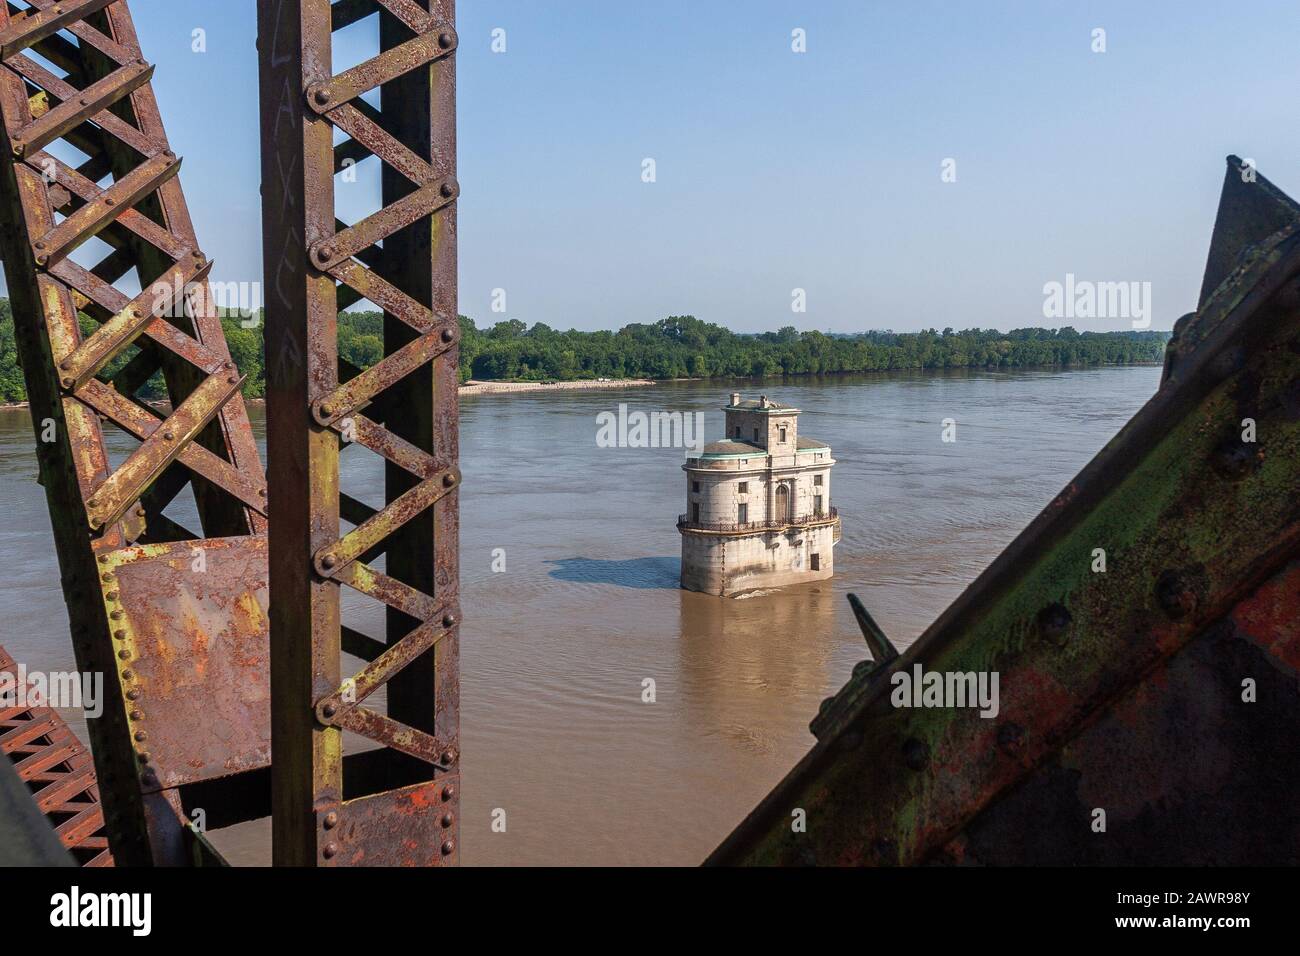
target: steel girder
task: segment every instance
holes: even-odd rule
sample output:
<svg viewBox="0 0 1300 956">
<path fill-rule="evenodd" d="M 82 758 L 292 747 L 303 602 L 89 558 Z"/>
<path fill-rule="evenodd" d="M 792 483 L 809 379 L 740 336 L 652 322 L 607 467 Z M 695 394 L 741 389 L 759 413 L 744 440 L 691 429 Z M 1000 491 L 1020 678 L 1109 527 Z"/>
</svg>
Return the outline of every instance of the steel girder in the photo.
<svg viewBox="0 0 1300 956">
<path fill-rule="evenodd" d="M 437 865 L 457 862 L 458 752 L 457 356 L 454 3 L 439 0 L 259 0 L 270 493 L 276 516 L 270 535 L 273 737 L 274 860 L 282 865 L 390 864 Z M 353 367 L 338 354 L 337 314 L 363 299 L 384 311 L 384 357 L 368 369 Z M 373 156 L 381 168 L 382 209 L 351 225 L 336 219 L 335 173 Z M 385 467 L 383 504 L 377 509 L 342 491 L 339 467 L 341 450 L 379 455 Z M 332 33 L 370 16 L 378 16 L 378 55 L 336 75 L 332 68 Z M 342 624 L 339 601 L 344 587 L 384 604 L 387 634 L 381 640 Z M 344 770 L 344 731 L 381 747 L 350 756 L 367 763 L 369 780 Z M 365 662 L 351 677 L 344 673 L 344 653 Z M 366 704 L 381 687 L 387 700 L 386 713 Z"/>
<path fill-rule="evenodd" d="M 1255 864 L 1300 862 L 1299 760 L 1300 660 L 1300 208 L 1240 160 L 1230 158 L 1199 309 L 1177 323 L 1159 392 L 904 655 L 878 650 L 813 721 L 817 744 L 708 859 L 711 864 Z M 1000 674 L 1000 712 L 989 720 L 971 708 L 895 706 L 890 697 L 919 664 L 924 672 Z M 879 637 L 865 612 L 858 616 L 869 639 Z"/>
<path fill-rule="evenodd" d="M 105 821 L 91 754 L 54 709 L 32 696 L 38 692 L 23 677 L 21 669 L 5 649 L 0 646 L 0 675 L 9 674 L 14 694 L 13 706 L 0 706 L 0 750 L 40 812 L 45 815 L 61 847 L 83 866 L 112 867 L 113 861 L 105 831 Z M 17 691 L 21 682 L 24 692 Z"/>
<path fill-rule="evenodd" d="M 211 265 L 199 248 L 179 182 L 180 159 L 170 150 L 126 0 L 32 0 L 26 8 L 0 4 L 0 114 L 3 120 L 3 257 L 70 621 L 78 668 L 107 675 L 105 714 L 88 722 L 112 854 L 120 864 L 185 863 L 207 844 L 187 822 L 186 788 L 201 784 L 214 811 L 228 804 L 221 788 L 236 774 L 265 767 L 269 759 L 265 569 L 266 488 L 240 385 L 206 278 Z M 192 490 L 202 532 L 189 531 L 163 512 L 187 486 Z M 123 463 L 113 468 L 102 429 L 107 422 L 141 443 Z M 159 371 L 172 407 L 163 415 L 135 395 Z M 63 161 L 70 147 L 88 157 L 76 166 Z M 105 242 L 108 254 L 92 258 L 91 238 Z"/>
</svg>

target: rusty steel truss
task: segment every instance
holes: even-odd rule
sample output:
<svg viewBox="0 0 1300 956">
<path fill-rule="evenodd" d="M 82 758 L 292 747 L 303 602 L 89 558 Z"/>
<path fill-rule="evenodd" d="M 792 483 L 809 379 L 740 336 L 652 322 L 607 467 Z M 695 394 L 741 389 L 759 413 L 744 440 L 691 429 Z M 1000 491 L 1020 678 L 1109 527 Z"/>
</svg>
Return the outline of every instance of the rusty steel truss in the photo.
<svg viewBox="0 0 1300 956">
<path fill-rule="evenodd" d="M 441 865 L 458 861 L 458 455 L 457 356 L 454 2 L 441 0 L 260 0 L 259 5 L 270 498 L 276 517 L 270 532 L 274 838 L 275 862 L 302 865 L 390 864 Z M 370 368 L 356 368 L 338 354 L 337 313 L 364 299 L 384 311 L 384 356 Z M 382 208 L 350 225 L 336 218 L 336 174 L 357 164 L 377 168 Z M 377 16 L 378 47 L 372 58 L 336 74 L 333 69 L 332 32 Z M 339 466 L 343 450 L 383 460 L 383 500 L 377 507 L 344 490 Z M 382 640 L 342 622 L 343 589 L 382 603 L 387 620 Z M 345 731 L 368 748 L 348 755 L 366 774 L 345 772 Z M 345 653 L 363 663 L 359 670 L 344 664 Z M 386 696 L 386 712 L 371 705 Z"/>
<path fill-rule="evenodd" d="M 1160 390 L 1147 405 L 904 654 L 897 655 L 859 603 L 854 607 L 874 655 L 812 722 L 818 743 L 709 858 L 713 864 L 1294 864 L 1300 861 L 1300 762 L 1294 760 L 1300 705 L 1300 208 L 1239 159 L 1230 158 L 1199 308 L 1176 325 Z M 991 720 L 975 708 L 894 706 L 895 674 L 914 674 L 924 672 L 999 673 L 1000 712 Z M 791 826 L 801 810 L 807 828 Z"/>
<path fill-rule="evenodd" d="M 189 788 L 265 767 L 268 761 L 264 477 L 235 369 L 206 280 L 211 264 L 199 247 L 177 176 L 181 162 L 169 145 L 125 0 L 33 0 L 26 6 L 0 5 L 0 114 L 3 120 L 4 263 L 72 632 L 78 668 L 105 674 L 108 699 L 103 717 L 88 722 L 113 855 L 119 864 L 186 863 L 206 845 L 188 819 Z M 188 488 L 202 528 L 193 531 L 165 510 Z M 136 396 L 158 374 L 171 405 L 162 413 Z M 105 425 L 139 443 L 115 466 Z M 232 803 L 210 789 L 202 802 L 224 808 Z"/>
<path fill-rule="evenodd" d="M 112 867 L 113 861 L 105 829 L 105 821 L 91 753 L 66 724 L 58 712 L 41 700 L 31 698 L 38 692 L 25 681 L 17 664 L 4 648 L 0 646 L 0 675 L 9 675 L 14 706 L 0 706 L 0 754 L 7 759 L 56 834 L 62 847 L 81 865 L 91 867 Z M 20 681 L 24 686 L 22 694 L 18 689 Z"/>
</svg>

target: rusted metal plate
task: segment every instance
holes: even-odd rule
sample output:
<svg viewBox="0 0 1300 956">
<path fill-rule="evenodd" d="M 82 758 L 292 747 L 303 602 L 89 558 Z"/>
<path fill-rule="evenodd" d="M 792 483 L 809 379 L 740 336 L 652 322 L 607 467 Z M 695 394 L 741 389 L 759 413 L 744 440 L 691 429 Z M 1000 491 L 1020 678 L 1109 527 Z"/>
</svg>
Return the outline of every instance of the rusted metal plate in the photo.
<svg viewBox="0 0 1300 956">
<path fill-rule="evenodd" d="M 1277 767 L 1279 734 L 1294 737 L 1299 706 L 1294 666 L 1296 596 L 1285 596 L 1300 537 L 1300 223 L 1280 214 L 1281 229 L 1260 235 L 1236 222 L 1229 202 L 1216 225 L 1216 258 L 1223 259 L 1226 235 L 1253 240 L 1231 254 L 1237 264 L 1182 328 L 1183 346 L 1158 394 L 906 653 L 889 663 L 859 671 L 816 720 L 819 743 L 709 859 L 711 863 L 896 864 L 974 859 L 990 862 L 1252 862 L 1300 857 L 1300 827 L 1293 826 L 1294 771 Z M 930 673 L 999 676 L 1000 709 L 988 718 L 960 706 L 901 706 L 895 697 L 896 675 L 914 674 L 917 666 Z M 1279 846 L 1261 849 L 1257 820 L 1280 820 Z M 1109 802 L 1117 826 L 1103 835 L 1091 828 L 1093 812 Z M 1207 837 L 1201 813 L 1217 813 L 1219 836 Z M 1253 704 L 1241 698 L 1247 677 L 1259 683 Z M 806 830 L 790 825 L 795 813 L 806 819 Z"/>
<path fill-rule="evenodd" d="M 321 835 L 319 866 L 442 866 L 459 864 L 459 850 L 456 837 L 460 803 L 459 773 L 448 773 L 438 779 L 343 802 L 336 807 L 316 814 L 316 825 Z"/>
<path fill-rule="evenodd" d="M 1207 865 L 1300 865 L 1300 760 L 1294 759 L 1300 715 L 1296 662 L 1269 655 L 1274 648 L 1293 654 L 1300 641 L 1300 563 L 1293 562 L 1222 618 L 1199 634 L 1178 655 L 1162 663 L 1133 690 L 968 825 L 961 834 L 933 856 L 936 862 L 1000 865 L 1175 865 L 1193 860 Z M 1098 810 L 1105 812 L 1105 832 L 1097 832 L 1093 825 Z M 1263 648 L 1248 628 L 1263 636 Z"/>
<path fill-rule="evenodd" d="M 113 858 L 108 846 L 103 809 L 91 754 L 54 709 L 49 706 L 6 650 L 0 646 L 0 675 L 7 675 L 5 694 L 0 696 L 0 750 L 25 785 L 39 812 L 45 815 L 60 842 L 80 865 L 98 867 L 113 866 Z"/>
<path fill-rule="evenodd" d="M 104 604 L 112 623 L 119 677 L 144 790 L 158 790 L 263 767 L 270 763 L 269 659 L 265 538 L 242 537 L 131 547 L 107 554 L 101 567 L 110 587 Z"/>
<path fill-rule="evenodd" d="M 260 6 L 264 236 L 269 337 L 282 345 L 268 369 L 268 444 L 272 457 L 270 494 L 277 515 L 269 544 L 273 634 L 274 856 L 277 863 L 312 865 L 326 860 L 318 816 L 343 810 L 343 727 L 386 746 L 385 753 L 417 765 L 433 787 L 453 772 L 458 756 L 456 615 L 447 616 L 457 596 L 457 322 L 456 317 L 454 4 L 447 0 L 382 0 L 369 4 L 289 0 Z M 384 861 L 447 862 L 435 850 L 423 858 L 399 842 L 409 816 L 432 812 L 431 805 L 398 801 L 378 791 L 368 796 L 366 813 L 352 812 L 349 842 L 366 850 L 328 858 L 332 862 Z M 339 156 L 372 154 L 380 158 L 382 209 L 354 225 L 337 222 L 334 206 L 334 176 Z M 367 370 L 338 361 L 337 313 L 365 295 L 385 310 L 384 357 Z M 372 509 L 340 490 L 339 455 L 344 442 L 385 459 L 384 506 Z M 336 76 L 330 72 L 332 29 L 370 15 L 379 16 L 379 56 Z M 340 588 L 348 586 L 387 604 L 384 642 L 341 625 Z M 372 665 L 349 678 L 341 671 L 343 647 L 361 650 Z M 359 706 L 359 698 L 383 685 L 387 714 Z M 360 520 L 353 532 L 340 534 L 343 515 Z M 334 146 L 335 128 L 358 138 Z M 383 554 L 384 573 L 365 563 Z M 360 97 L 378 91 L 378 107 Z"/>
</svg>

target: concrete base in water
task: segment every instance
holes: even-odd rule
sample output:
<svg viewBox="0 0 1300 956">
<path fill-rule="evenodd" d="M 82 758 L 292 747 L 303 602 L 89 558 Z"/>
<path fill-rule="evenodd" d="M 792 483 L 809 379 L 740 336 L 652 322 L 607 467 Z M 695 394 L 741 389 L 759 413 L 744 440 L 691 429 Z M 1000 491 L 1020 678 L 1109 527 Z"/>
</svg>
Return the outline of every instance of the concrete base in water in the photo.
<svg viewBox="0 0 1300 956">
<path fill-rule="evenodd" d="M 683 589 L 724 596 L 732 596 L 755 589 L 826 580 L 833 576 L 834 524 L 807 528 L 793 528 L 745 534 L 722 534 L 683 530 L 681 585 Z"/>
</svg>

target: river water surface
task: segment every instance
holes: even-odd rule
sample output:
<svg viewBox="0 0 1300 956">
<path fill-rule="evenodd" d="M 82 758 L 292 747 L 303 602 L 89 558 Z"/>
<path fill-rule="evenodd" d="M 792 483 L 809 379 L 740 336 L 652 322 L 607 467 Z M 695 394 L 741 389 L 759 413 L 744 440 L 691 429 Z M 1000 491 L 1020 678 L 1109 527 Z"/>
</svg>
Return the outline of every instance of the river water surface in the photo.
<svg viewBox="0 0 1300 956">
<path fill-rule="evenodd" d="M 906 647 L 1154 393 L 1161 373 L 1155 366 L 1074 371 L 896 373 L 736 384 L 686 382 L 620 390 L 464 397 L 462 401 L 462 859 L 465 864 L 692 864 L 701 860 L 813 744 L 807 722 L 867 653 L 844 596 L 854 590 L 900 649 Z M 723 400 L 732 389 L 754 398 L 759 391 L 802 410 L 799 429 L 833 447 L 832 500 L 844 523 L 833 580 L 732 600 L 678 590 L 679 544 L 674 522 L 686 503 L 681 449 L 598 448 L 598 415 L 626 403 L 630 411 L 704 411 L 708 441 L 721 437 Z M 0 596 L 0 642 L 31 669 L 75 669 L 43 492 L 37 484 L 31 424 L 26 410 L 0 410 L 0 563 L 7 570 Z M 235 863 L 269 862 L 269 824 L 260 820 L 212 836 Z M 349 485 L 381 480 L 380 468 L 359 449 L 344 456 Z M 943 420 L 956 420 L 956 442 L 942 442 Z M 654 680 L 655 702 L 642 702 L 645 679 Z M 254 428 L 264 438 L 263 409 L 253 407 Z M 65 714 L 84 740 L 84 721 L 70 711 Z M 504 811 L 505 833 L 491 828 L 496 810 Z M 119 461 L 134 443 L 115 438 Z"/>
</svg>

